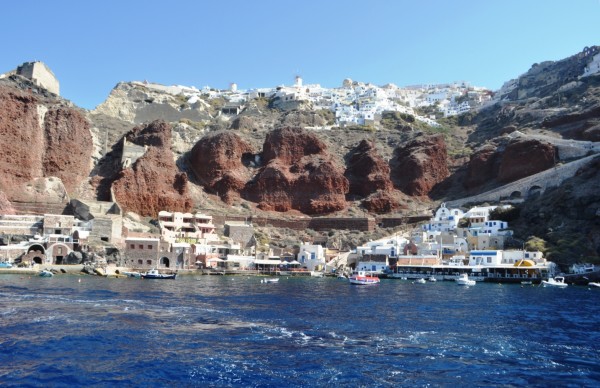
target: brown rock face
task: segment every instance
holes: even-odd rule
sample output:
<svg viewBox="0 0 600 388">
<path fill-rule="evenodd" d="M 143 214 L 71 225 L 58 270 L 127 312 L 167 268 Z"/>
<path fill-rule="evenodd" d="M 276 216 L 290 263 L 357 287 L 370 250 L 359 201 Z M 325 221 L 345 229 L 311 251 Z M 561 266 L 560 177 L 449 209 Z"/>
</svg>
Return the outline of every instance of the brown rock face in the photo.
<svg viewBox="0 0 600 388">
<path fill-rule="evenodd" d="M 6 196 L 4 192 L 0 191 L 0 214 L 13 215 L 15 214 L 15 210 L 12 206 L 12 205 Z"/>
<path fill-rule="evenodd" d="M 449 172 L 447 164 L 447 151 L 445 142 L 442 135 L 436 135 L 425 137 L 412 141 L 405 146 L 396 149 L 394 157 L 391 162 L 392 170 L 391 176 L 395 186 L 404 193 L 413 196 L 419 196 L 428 195 L 433 187 L 444 179 L 449 176 Z"/>
<path fill-rule="evenodd" d="M 63 106 L 53 106 L 55 101 L 24 92 L 16 88 L 1 86 L 0 91 L 0 162 L 0 187 L 3 187 L 8 199 L 12 201 L 14 197 L 23 193 L 24 187 L 36 179 L 55 176 L 61 179 L 67 191 L 72 192 L 89 173 L 92 150 L 92 139 L 88 122 L 79 111 Z M 42 193 L 35 201 L 43 203 L 45 198 Z"/>
<path fill-rule="evenodd" d="M 396 198 L 395 191 L 385 191 L 381 190 L 374 193 L 365 199 L 362 203 L 365 208 L 368 212 L 381 214 L 391 212 L 400 209 L 400 201 Z"/>
<path fill-rule="evenodd" d="M 178 172 L 171 149 L 171 126 L 163 121 L 155 121 L 144 127 L 137 127 L 127 135 L 128 141 L 143 146 L 148 146 L 146 153 L 134 163 L 132 167 L 122 170 L 112 187 L 117 201 L 121 204 L 125 211 L 132 211 L 144 216 L 156 216 L 160 210 L 187 212 L 193 208 L 193 202 L 188 192 L 188 182 L 186 173 Z"/>
<path fill-rule="evenodd" d="M 92 138 L 89 128 L 89 123 L 81 113 L 72 109 L 61 107 L 51 109 L 46 113 L 44 123 L 44 131 L 46 142 L 46 150 L 43 161 L 44 171 L 44 176 L 56 176 L 61 179 L 67 191 L 72 192 L 82 180 L 88 176 L 90 169 L 90 161 L 93 150 Z"/>
<path fill-rule="evenodd" d="M 360 144 L 350 153 L 347 163 L 347 168 L 345 174 L 350 183 L 350 194 L 356 194 L 365 197 L 380 190 L 388 191 L 393 189 L 393 185 L 390 178 L 390 167 L 377 152 L 373 144 L 367 140 L 362 140 Z"/>
<path fill-rule="evenodd" d="M 286 211 L 294 209 L 309 214 L 322 214 L 344 209 L 346 205 L 345 196 L 349 188 L 348 180 L 343 175 L 343 168 L 336 163 L 328 152 L 324 143 L 317 138 L 314 134 L 298 128 L 286 128 L 273 130 L 266 138 L 263 149 L 263 157 L 266 164 L 253 180 L 249 182 L 244 193 L 246 198 L 259 203 L 259 207 L 265 210 Z"/>
<path fill-rule="evenodd" d="M 231 203 L 234 199 L 239 198 L 241 192 L 250 178 L 250 171 L 244 165 L 242 161 L 244 155 L 251 156 L 253 151 L 250 145 L 233 132 L 226 131 L 202 138 L 196 143 L 192 150 L 190 159 L 191 167 L 199 181 L 206 189 L 219 195 L 221 199 L 227 203 Z"/>
<path fill-rule="evenodd" d="M 509 143 L 501 157 L 500 165 L 498 175 L 498 181 L 505 183 L 511 182 L 540 172 L 552 167 L 555 160 L 555 149 L 551 144 L 538 141 L 539 140 L 515 140 Z"/>
<path fill-rule="evenodd" d="M 499 163 L 499 156 L 495 148 L 490 146 L 477 151 L 477 152 L 472 155 L 468 163 L 467 170 L 467 175 L 463 184 L 465 188 L 471 190 L 481 186 L 490 181 L 494 181 L 498 175 Z"/>
</svg>

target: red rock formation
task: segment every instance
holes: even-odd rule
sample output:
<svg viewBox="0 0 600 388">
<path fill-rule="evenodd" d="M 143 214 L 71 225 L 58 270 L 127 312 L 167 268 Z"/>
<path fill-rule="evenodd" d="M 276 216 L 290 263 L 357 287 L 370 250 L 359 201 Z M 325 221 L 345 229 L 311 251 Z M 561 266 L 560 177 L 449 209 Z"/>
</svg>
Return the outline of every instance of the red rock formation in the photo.
<svg viewBox="0 0 600 388">
<path fill-rule="evenodd" d="M 554 166 L 556 156 L 554 146 L 550 144 L 536 140 L 525 140 L 515 139 L 509 143 L 501 157 L 498 175 L 498 181 L 505 183 L 512 182 L 525 177 L 538 173 Z"/>
<path fill-rule="evenodd" d="M 447 165 L 447 151 L 445 142 L 442 135 L 435 135 L 427 137 L 421 138 L 412 141 L 405 146 L 396 149 L 394 157 L 391 162 L 392 170 L 391 176 L 395 186 L 404 193 L 413 196 L 419 196 L 428 195 L 432 188 L 437 184 L 449 176 L 449 171 Z"/>
<path fill-rule="evenodd" d="M 290 128 L 286 127 L 272 131 L 266 138 L 263 149 L 263 155 L 265 166 L 247 186 L 244 195 L 248 199 L 259 203 L 259 207 L 264 210 L 286 211 L 294 209 L 309 214 L 322 214 L 344 209 L 346 205 L 345 196 L 349 188 L 348 180 L 344 177 L 342 167 L 335 163 L 332 157 L 328 152 L 325 144 L 312 133 L 298 128 Z"/>
<path fill-rule="evenodd" d="M 463 183 L 464 187 L 470 190 L 472 190 L 481 186 L 490 181 L 495 181 L 498 173 L 500 155 L 496 152 L 496 148 L 492 146 L 488 146 L 479 150 L 472 155 L 468 163 L 466 177 Z"/>
<path fill-rule="evenodd" d="M 78 110 L 62 106 L 52 106 L 60 101 L 29 93 L 11 87 L 1 86 L 0 91 L 0 162 L 0 187 L 3 187 L 7 198 L 12 201 L 17 197 L 23 198 L 25 187 L 37 179 L 54 176 L 60 178 L 68 193 L 74 191 L 82 180 L 89 175 L 93 145 L 88 122 Z M 34 202 L 45 203 L 44 193 L 40 192 Z M 40 123 L 42 116 L 45 120 Z"/>
<path fill-rule="evenodd" d="M 380 214 L 392 212 L 397 210 L 401 207 L 400 202 L 396 196 L 394 190 L 390 191 L 383 191 L 381 190 L 374 193 L 362 201 L 363 206 L 371 213 L 376 213 Z"/>
<path fill-rule="evenodd" d="M 144 127 L 136 127 L 127 135 L 128 141 L 141 146 L 148 146 L 146 153 L 135 162 L 132 167 L 122 171 L 112 185 L 115 198 L 125 211 L 131 211 L 144 216 L 156 216 L 160 210 L 187 212 L 193 208 L 193 202 L 188 191 L 188 181 L 186 173 L 178 172 L 171 149 L 171 125 L 159 120 L 155 121 Z"/>
<path fill-rule="evenodd" d="M 90 171 L 90 162 L 93 149 L 92 138 L 89 128 L 89 123 L 79 111 L 63 107 L 51 108 L 46 114 L 44 122 L 44 130 L 46 149 L 43 160 L 44 176 L 55 176 L 61 179 L 68 192 L 73 192 L 76 188 L 88 175 Z"/>
<path fill-rule="evenodd" d="M 389 191 L 393 189 L 393 185 L 390 176 L 390 168 L 388 164 L 378 153 L 372 142 L 363 139 L 360 144 L 351 152 L 347 161 L 347 167 L 345 175 L 350 183 L 350 194 L 356 194 L 365 197 L 380 190 Z"/>
<path fill-rule="evenodd" d="M 242 164 L 242 157 L 246 154 L 252 154 L 252 148 L 235 133 L 227 131 L 204 137 L 196 143 L 191 152 L 190 162 L 191 167 L 199 181 L 207 190 L 217 193 L 223 201 L 230 203 L 239 196 L 251 176 L 251 172 Z"/>
</svg>

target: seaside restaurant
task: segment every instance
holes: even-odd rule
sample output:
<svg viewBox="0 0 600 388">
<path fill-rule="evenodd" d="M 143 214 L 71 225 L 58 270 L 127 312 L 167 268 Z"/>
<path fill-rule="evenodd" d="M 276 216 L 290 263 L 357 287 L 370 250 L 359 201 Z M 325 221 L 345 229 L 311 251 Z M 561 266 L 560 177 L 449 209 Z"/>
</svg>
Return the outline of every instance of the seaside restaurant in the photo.
<svg viewBox="0 0 600 388">
<path fill-rule="evenodd" d="M 254 261 L 255 269 L 260 273 L 275 273 L 280 271 L 280 266 L 282 262 L 279 257 L 270 257 L 267 259 L 258 259 Z"/>
</svg>

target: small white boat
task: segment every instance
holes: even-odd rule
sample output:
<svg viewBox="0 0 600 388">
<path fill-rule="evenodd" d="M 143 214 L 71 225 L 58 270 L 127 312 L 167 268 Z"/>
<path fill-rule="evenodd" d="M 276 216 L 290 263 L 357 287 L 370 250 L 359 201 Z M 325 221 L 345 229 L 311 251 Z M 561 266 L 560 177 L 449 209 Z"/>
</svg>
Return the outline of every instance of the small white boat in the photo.
<svg viewBox="0 0 600 388">
<path fill-rule="evenodd" d="M 426 282 L 427 281 L 423 278 L 419 278 L 417 279 L 412 283 L 419 284 L 425 284 Z"/>
<path fill-rule="evenodd" d="M 553 278 L 551 277 L 547 280 L 543 280 L 541 284 L 545 287 L 555 287 L 564 288 L 568 286 L 568 284 L 564 282 L 564 277 L 557 277 Z"/>
<path fill-rule="evenodd" d="M 347 279 L 347 278 L 343 273 L 339 273 L 337 276 L 338 279 Z"/>
<path fill-rule="evenodd" d="M 600 288 L 600 283 L 598 282 L 590 282 L 589 281 L 588 286 L 595 287 L 596 287 Z"/>
<path fill-rule="evenodd" d="M 42 277 L 53 277 L 54 274 L 49 270 L 45 269 L 39 272 L 39 276 Z"/>
<path fill-rule="evenodd" d="M 458 285 L 473 286 L 476 284 L 476 281 L 468 278 L 468 274 L 464 273 L 459 276 L 459 277 L 455 279 L 455 281 Z"/>
<path fill-rule="evenodd" d="M 315 277 L 319 278 L 324 277 L 324 272 L 318 271 L 311 271 L 311 277 Z"/>
<path fill-rule="evenodd" d="M 432 282 L 436 282 L 437 280 L 433 275 L 431 276 L 427 279 L 427 281 Z"/>
<path fill-rule="evenodd" d="M 136 272 L 122 271 L 121 273 L 126 276 L 129 277 L 137 278 L 141 278 L 141 274 L 142 275 L 140 272 Z"/>
<path fill-rule="evenodd" d="M 263 278 L 265 279 L 261 279 L 261 283 L 277 283 L 279 280 L 279 278 Z"/>
<path fill-rule="evenodd" d="M 368 275 L 364 271 L 360 271 L 357 273 L 352 275 L 349 279 L 350 284 L 361 285 L 371 285 L 378 284 L 380 283 L 380 279 L 378 277 L 374 276 Z"/>
<path fill-rule="evenodd" d="M 165 274 L 159 273 L 158 269 L 152 269 L 143 274 L 141 274 L 141 277 L 145 279 L 176 279 L 176 273 L 174 274 Z"/>
<path fill-rule="evenodd" d="M 532 281 L 521 281 L 521 285 L 532 285 Z"/>
</svg>

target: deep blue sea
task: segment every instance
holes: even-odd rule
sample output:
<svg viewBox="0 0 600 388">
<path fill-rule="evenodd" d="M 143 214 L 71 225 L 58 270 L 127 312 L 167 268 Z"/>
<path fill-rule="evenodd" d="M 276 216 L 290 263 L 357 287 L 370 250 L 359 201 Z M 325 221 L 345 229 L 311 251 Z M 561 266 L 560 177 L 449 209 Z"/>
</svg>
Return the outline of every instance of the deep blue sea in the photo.
<svg viewBox="0 0 600 388">
<path fill-rule="evenodd" d="M 264 284 L 256 277 L 211 276 L 183 277 L 173 280 L 114 279 L 65 275 L 48 278 L 0 275 L 0 386 L 231 386 L 254 387 L 324 386 L 531 386 L 600 386 L 600 289 L 571 286 L 563 290 L 533 286 L 482 284 L 466 288 L 450 282 L 419 284 L 398 280 L 384 280 L 377 286 L 355 286 L 334 278 L 283 278 L 276 284 Z"/>
</svg>

